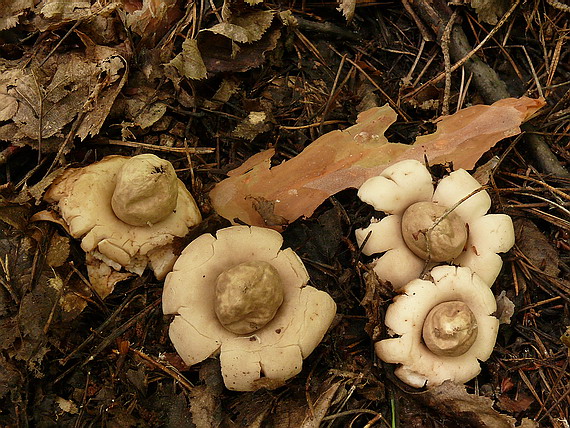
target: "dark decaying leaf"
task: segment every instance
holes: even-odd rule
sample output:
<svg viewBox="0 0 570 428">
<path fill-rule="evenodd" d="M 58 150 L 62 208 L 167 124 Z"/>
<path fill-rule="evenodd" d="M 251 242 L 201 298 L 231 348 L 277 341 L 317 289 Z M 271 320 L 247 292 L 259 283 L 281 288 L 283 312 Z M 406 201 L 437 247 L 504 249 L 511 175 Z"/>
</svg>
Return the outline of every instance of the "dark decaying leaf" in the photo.
<svg viewBox="0 0 570 428">
<path fill-rule="evenodd" d="M 279 401 L 276 407 L 270 416 L 266 419 L 266 423 L 276 428 L 318 428 L 321 424 L 322 419 L 327 413 L 336 394 L 343 382 L 341 381 L 332 381 L 330 379 L 321 384 L 316 392 L 312 390 L 311 395 L 313 401 L 311 408 L 307 404 L 305 394 L 300 393 Z"/>
<path fill-rule="evenodd" d="M 208 73 L 216 74 L 223 72 L 242 72 L 259 66 L 265 62 L 265 55 L 276 47 L 281 34 L 280 29 L 271 27 L 263 36 L 260 40 L 254 43 L 246 44 L 239 44 L 226 37 L 209 32 L 201 32 L 198 41 L 198 46 Z"/>
<path fill-rule="evenodd" d="M 21 384 L 23 381 L 23 377 L 13 364 L 9 361 L 4 358 L 2 354 L 0 354 L 0 399 L 7 395 L 15 386 Z M 0 323 L 0 329 L 4 328 Z M 0 333 L 1 336 L 1 330 Z"/>
<path fill-rule="evenodd" d="M 221 425 L 222 419 L 222 413 L 221 400 L 224 389 L 220 369 L 219 360 L 208 359 L 200 368 L 200 377 L 204 384 L 195 387 L 190 394 L 190 410 L 192 414 L 192 420 L 196 428 L 215 428 Z"/>
<path fill-rule="evenodd" d="M 534 223 L 530 219 L 521 218 L 514 221 L 516 244 L 520 250 L 533 265 L 548 275 L 556 277 L 560 271 L 559 266 L 559 258 L 557 250 L 551 244 L 546 237 Z"/>
<path fill-rule="evenodd" d="M 510 416 L 502 414 L 493 409 L 493 401 L 489 398 L 468 393 L 463 385 L 458 385 L 446 380 L 445 383 L 422 394 L 417 395 L 425 404 L 437 412 L 442 414 L 459 423 L 462 423 L 469 427 L 480 428 L 515 428 L 515 419 Z M 527 420 L 524 426 L 529 427 L 538 426 Z"/>
</svg>

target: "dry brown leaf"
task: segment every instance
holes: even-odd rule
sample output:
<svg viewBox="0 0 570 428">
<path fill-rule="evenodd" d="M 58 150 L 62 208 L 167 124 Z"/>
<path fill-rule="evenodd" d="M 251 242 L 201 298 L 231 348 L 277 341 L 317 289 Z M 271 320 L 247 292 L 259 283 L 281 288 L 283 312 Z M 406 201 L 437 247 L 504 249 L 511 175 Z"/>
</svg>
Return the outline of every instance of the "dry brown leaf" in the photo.
<svg viewBox="0 0 570 428">
<path fill-rule="evenodd" d="M 263 111 L 251 111 L 248 116 L 240 122 L 232 132 L 232 136 L 249 140 L 253 140 L 258 134 L 271 130 L 271 119 L 267 113 Z"/>
<path fill-rule="evenodd" d="M 0 127 L 0 140 L 8 140 L 17 145 L 26 144 L 35 145 L 40 138 L 43 140 L 42 151 L 59 150 L 63 128 L 78 117 L 79 121 L 76 133 L 81 139 L 98 132 L 107 116 L 115 99 L 125 82 L 127 75 L 127 61 L 120 50 L 103 46 L 90 45 L 81 53 L 72 52 L 51 57 L 44 66 L 25 70 L 16 65 L 2 73 L 0 77 L 0 93 L 9 98 L 10 106 L 17 102 L 17 109 L 8 123 Z M 47 141 L 51 136 L 56 142 L 50 147 Z"/>
<path fill-rule="evenodd" d="M 119 2 L 106 2 L 104 6 L 99 2 L 93 2 L 86 0 L 43 0 L 39 1 L 35 1 L 34 14 L 30 18 L 30 22 L 34 28 L 41 32 L 53 31 L 61 28 L 72 22 L 80 24 L 80 28 L 84 30 L 89 27 L 102 29 L 101 25 L 106 18 L 119 6 Z M 104 36 L 104 31 L 99 34 Z"/>
<path fill-rule="evenodd" d="M 498 395 L 498 404 L 501 409 L 507 412 L 512 413 L 517 413 L 521 412 L 526 411 L 535 400 L 530 396 L 523 393 L 517 395 L 516 399 L 512 399 L 505 394 Z"/>
<path fill-rule="evenodd" d="M 135 275 L 128 272 L 119 272 L 113 269 L 105 263 L 96 258 L 90 253 L 86 253 L 86 265 L 90 283 L 94 291 L 98 294 L 101 299 L 105 299 L 108 295 L 112 293 L 116 284 Z"/>
<path fill-rule="evenodd" d="M 560 271 L 559 266 L 559 255 L 557 249 L 550 243 L 548 239 L 532 221 L 523 217 L 514 221 L 515 234 L 517 246 L 520 250 L 534 266 L 550 276 L 557 277 Z"/>
<path fill-rule="evenodd" d="M 57 18 L 65 21 L 76 20 L 91 14 L 91 6 L 90 1 L 74 0 L 43 0 L 38 6 L 39 12 L 46 18 Z"/>
<path fill-rule="evenodd" d="M 205 30 L 222 35 L 236 42 L 243 43 L 251 43 L 260 40 L 265 32 L 269 29 L 274 17 L 274 12 L 270 11 L 256 11 L 237 17 L 232 17 L 226 22 L 219 23 Z"/>
<path fill-rule="evenodd" d="M 179 4 L 180 0 L 145 0 L 141 1 L 133 0 L 125 0 L 125 10 L 127 11 L 126 24 L 129 29 L 142 37 L 140 45 L 154 46 L 170 29 L 173 23 L 177 21 L 182 15 L 182 11 Z"/>
<path fill-rule="evenodd" d="M 336 130 L 321 136 L 294 158 L 271 168 L 272 149 L 254 155 L 236 169 L 228 173 L 229 177 L 218 184 L 210 193 L 213 206 L 221 216 L 232 221 L 240 220 L 250 225 L 280 227 L 302 216 L 310 216 L 327 197 L 347 188 L 357 188 L 369 178 L 380 174 L 387 166 L 404 159 L 416 159 L 422 162 L 426 156 L 430 164 L 452 162 L 455 168 L 472 169 L 479 158 L 501 139 L 518 134 L 520 125 L 544 105 L 544 101 L 524 97 L 519 99 L 511 98 L 499 101 L 490 106 L 478 105 L 462 110 L 455 114 L 441 118 L 434 133 L 419 137 L 413 145 L 389 143 L 383 133 L 396 119 L 396 113 L 388 106 L 378 107 L 365 111 L 358 116 L 357 124 L 342 131 Z M 272 206 L 271 219 L 284 218 L 280 225 L 269 224 L 268 217 L 257 210 L 255 201 L 264 201 L 264 206 Z"/>
<path fill-rule="evenodd" d="M 311 398 L 311 406 L 307 406 L 307 399 L 305 394 L 298 390 L 279 400 L 275 404 L 271 412 L 266 418 L 261 425 L 276 428 L 316 428 L 325 425 L 322 420 L 328 412 L 334 400 L 346 393 L 345 389 L 341 388 L 343 381 L 334 380 L 334 377 L 315 379 L 314 377 L 311 383 L 316 386 L 308 391 Z"/>
<path fill-rule="evenodd" d="M 20 14 L 21 15 L 26 11 L 24 10 L 34 7 L 34 0 L 0 0 L 0 31 L 11 28 L 17 25 Z"/>
<path fill-rule="evenodd" d="M 55 232 L 52 236 L 47 250 L 46 259 L 46 263 L 51 267 L 59 267 L 63 265 L 67 260 L 69 256 L 70 252 L 70 241 L 69 237 L 60 235 L 59 233 Z"/>
<path fill-rule="evenodd" d="M 471 5 L 475 10 L 479 19 L 484 22 L 490 24 L 495 25 L 498 21 L 504 14 L 510 6 L 510 0 L 470 0 Z"/>
<path fill-rule="evenodd" d="M 180 75 L 190 79 L 203 79 L 207 77 L 207 71 L 198 48 L 197 40 L 193 39 L 186 39 L 182 45 L 182 51 L 172 59 L 168 65 L 173 66 L 177 70 Z"/>
<path fill-rule="evenodd" d="M 515 419 L 507 415 L 502 414 L 492 408 L 493 402 L 490 398 L 467 393 L 465 386 L 446 381 L 445 383 L 418 396 L 426 405 L 432 408 L 436 411 L 451 418 L 458 423 L 463 423 L 467 426 L 485 428 L 515 428 Z M 520 426 L 533 426 L 532 424 Z"/>
<path fill-rule="evenodd" d="M 222 415 L 221 401 L 224 388 L 219 363 L 215 360 L 209 359 L 200 367 L 200 379 L 205 383 L 200 385 L 195 386 L 190 393 L 190 410 L 192 414 L 192 421 L 197 428 L 215 428 L 221 425 Z"/>
<path fill-rule="evenodd" d="M 322 420 L 327 414 L 338 389 L 341 385 L 343 381 L 337 381 L 327 388 L 317 399 L 313 406 L 312 413 L 310 410 L 305 417 L 301 426 L 301 428 L 320 428 Z"/>
<path fill-rule="evenodd" d="M 17 111 L 18 105 L 18 101 L 14 98 L 4 93 L 0 93 L 0 121 L 6 121 L 10 119 L 14 116 Z"/>
<path fill-rule="evenodd" d="M 515 305 L 509 297 L 508 298 L 504 289 L 496 298 L 497 305 L 497 309 L 495 313 L 496 318 L 498 318 L 500 324 L 511 324 L 511 319 L 515 312 Z"/>
</svg>

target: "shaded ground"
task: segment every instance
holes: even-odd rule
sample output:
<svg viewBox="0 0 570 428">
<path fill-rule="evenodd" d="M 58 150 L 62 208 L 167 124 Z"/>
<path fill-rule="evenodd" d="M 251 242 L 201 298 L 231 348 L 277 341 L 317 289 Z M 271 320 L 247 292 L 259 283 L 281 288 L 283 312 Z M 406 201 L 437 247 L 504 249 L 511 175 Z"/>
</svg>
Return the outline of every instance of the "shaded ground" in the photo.
<svg viewBox="0 0 570 428">
<path fill-rule="evenodd" d="M 560 339 L 570 322 L 569 205 L 570 178 L 564 167 L 570 159 L 570 77 L 568 39 L 568 6 L 553 0 L 495 5 L 477 12 L 465 5 L 454 5 L 455 14 L 438 1 L 418 5 L 396 2 L 358 4 L 354 18 L 348 24 L 334 4 L 294 3 L 261 5 L 144 1 L 107 2 L 21 2 L 0 2 L 0 121 L 2 194 L 0 216 L 0 425 L 5 426 L 339 427 L 390 426 L 413 427 L 510 426 L 510 422 L 488 407 L 517 419 L 531 418 L 541 426 L 568 427 L 570 395 L 569 341 Z M 358 253 L 353 229 L 366 225 L 374 212 L 357 198 L 355 189 L 343 191 L 322 204 L 311 218 L 296 221 L 284 231 L 285 242 L 305 260 L 313 285 L 332 294 L 340 313 L 320 347 L 305 361 L 302 373 L 278 390 L 235 394 L 224 389 L 215 358 L 188 369 L 177 356 L 167 336 L 169 318 L 162 315 L 160 304 L 162 285 L 149 273 L 122 281 L 103 302 L 87 287 L 84 251 L 59 226 L 28 220 L 46 205 L 35 202 L 50 179 L 41 180 L 64 165 L 87 165 L 109 154 L 155 153 L 170 160 L 197 200 L 205 220 L 191 236 L 229 224 L 212 211 L 207 192 L 233 168 L 263 149 L 276 147 L 275 163 L 291 158 L 324 132 L 352 125 L 359 111 L 389 102 L 401 117 L 386 133 L 390 141 L 407 143 L 434 129 L 433 121 L 444 112 L 508 96 L 543 96 L 547 103 L 522 136 L 506 139 L 480 160 L 481 165 L 497 156 L 500 161 L 492 176 L 493 210 L 514 216 L 518 243 L 505 257 L 504 269 L 493 289 L 496 295 L 504 291 L 516 307 L 510 324 L 502 324 L 495 351 L 478 378 L 467 385 L 467 392 L 490 398 L 487 402 L 449 387 L 447 394 L 418 392 L 401 384 L 373 354 L 369 316 L 381 320 L 394 293 L 364 276 L 369 260 Z M 446 68 L 469 55 L 478 60 L 445 75 Z M 238 29 L 220 26 L 228 18 Z M 469 49 L 483 42 L 475 54 Z"/>
</svg>

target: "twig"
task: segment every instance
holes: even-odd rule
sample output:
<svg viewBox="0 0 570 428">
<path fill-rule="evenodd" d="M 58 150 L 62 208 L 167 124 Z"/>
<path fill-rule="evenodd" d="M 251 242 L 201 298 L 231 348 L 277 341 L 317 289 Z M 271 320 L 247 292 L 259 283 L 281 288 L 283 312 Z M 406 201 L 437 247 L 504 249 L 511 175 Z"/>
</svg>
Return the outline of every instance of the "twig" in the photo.
<svg viewBox="0 0 570 428">
<path fill-rule="evenodd" d="M 349 58 L 347 58 L 347 61 L 361 72 L 370 82 L 383 96 L 387 101 L 392 108 L 394 108 L 397 112 L 406 122 L 410 122 L 410 117 L 399 107 L 381 87 L 355 62 Z"/>
<path fill-rule="evenodd" d="M 521 0 L 516 0 L 508 11 L 503 16 L 496 25 L 479 44 L 458 61 L 450 68 L 450 72 L 453 72 L 463 65 L 475 55 L 508 20 L 520 3 Z M 423 90 L 426 86 L 435 84 L 445 78 L 446 72 L 442 72 L 405 96 L 404 98 L 409 98 L 414 96 Z"/>
<path fill-rule="evenodd" d="M 417 15 L 414 10 L 411 6 L 408 0 L 401 0 L 404 7 L 414 21 L 422 36 L 422 42 L 425 43 L 425 41 L 433 41 L 434 37 L 431 31 L 425 26 L 421 20 Z"/>
<path fill-rule="evenodd" d="M 557 0 L 546 0 L 548 4 L 557 9 L 566 12 L 570 12 L 570 5 L 565 4 Z"/>
<path fill-rule="evenodd" d="M 442 111 L 442 115 L 445 116 L 449 114 L 449 109 L 451 86 L 451 63 L 449 49 L 451 30 L 457 16 L 457 11 L 454 11 L 447 23 L 444 29 L 441 41 L 441 46 L 444 58 L 445 74 L 445 82 L 443 102 Z"/>
<path fill-rule="evenodd" d="M 359 36 L 353 33 L 335 25 L 329 22 L 318 22 L 310 21 L 295 15 L 296 22 L 299 29 L 302 30 L 310 31 L 319 33 L 321 35 L 326 35 L 331 36 L 336 38 L 345 39 L 352 41 L 359 41 Z"/>
<path fill-rule="evenodd" d="M 541 98 L 544 97 L 544 96 L 540 82 L 535 70 L 534 66 L 525 46 L 520 46 L 523 51 L 528 62 L 530 70 L 536 85 L 538 93 Z"/>
<path fill-rule="evenodd" d="M 186 153 L 195 154 L 210 154 L 215 152 L 215 148 L 203 147 L 175 147 L 159 146 L 151 144 L 135 142 L 135 141 L 107 140 L 105 141 L 97 141 L 97 143 L 129 147 L 136 148 L 140 148 L 153 151 L 157 151 L 177 153 L 186 154 Z"/>
<path fill-rule="evenodd" d="M 80 365 L 83 367 L 91 361 L 117 338 L 120 336 L 142 318 L 146 316 L 150 312 L 156 308 L 161 302 L 161 298 L 159 298 L 140 312 L 132 317 L 116 329 L 104 339 L 101 342 L 90 354 L 90 356 Z"/>
<path fill-rule="evenodd" d="M 341 60 L 336 73 L 332 88 L 331 88 L 329 96 L 323 110 L 321 121 L 320 120 L 319 132 L 322 133 L 322 127 L 329 109 L 332 102 L 335 97 L 335 93 L 346 58 L 346 54 L 341 57 Z"/>
<path fill-rule="evenodd" d="M 132 348 L 128 350 L 139 357 L 147 363 L 152 366 L 159 369 L 173 378 L 188 391 L 192 391 L 194 388 L 191 382 L 184 376 L 174 367 L 163 364 L 160 362 L 142 352 Z"/>
<path fill-rule="evenodd" d="M 488 189 L 488 186 L 481 186 L 462 198 L 453 205 L 447 209 L 441 216 L 437 218 L 427 230 L 425 235 L 426 239 L 426 248 L 428 256 L 426 260 L 425 265 L 420 277 L 424 277 L 429 269 L 431 261 L 431 234 L 436 227 L 451 213 L 460 205 L 467 200 L 473 196 L 484 190 Z"/>
</svg>

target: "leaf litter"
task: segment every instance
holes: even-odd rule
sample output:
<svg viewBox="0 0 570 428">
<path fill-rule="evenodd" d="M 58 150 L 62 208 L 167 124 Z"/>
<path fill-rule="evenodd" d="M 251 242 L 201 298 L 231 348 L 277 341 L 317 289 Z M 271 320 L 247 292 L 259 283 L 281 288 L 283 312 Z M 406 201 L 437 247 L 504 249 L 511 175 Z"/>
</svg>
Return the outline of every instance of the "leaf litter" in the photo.
<svg viewBox="0 0 570 428">
<path fill-rule="evenodd" d="M 430 86 L 417 97 L 402 100 L 390 81 L 401 81 L 414 91 L 419 68 L 430 71 L 426 58 L 442 59 L 415 49 L 416 36 L 400 24 L 407 19 L 400 9 L 383 32 L 362 23 L 382 21 L 392 6 L 370 9 L 365 2 L 341 1 L 321 16 L 323 5 L 303 4 L 303 10 L 269 11 L 261 2 L 185 4 L 176 0 L 127 0 L 119 2 L 0 0 L 0 30 L 13 29 L 0 47 L 0 132 L 5 140 L 3 156 L 0 252 L 0 425 L 81 426 L 89 423 L 110 426 L 366 426 L 387 426 L 384 418 L 401 416 L 400 426 L 420 427 L 443 426 L 538 426 L 521 416 L 548 417 L 553 426 L 562 427 L 552 415 L 564 415 L 568 339 L 564 334 L 566 255 L 568 225 L 553 213 L 565 204 L 559 193 L 548 210 L 522 192 L 551 197 L 521 181 L 507 189 L 494 189 L 497 208 L 532 219 L 522 226 L 519 250 L 507 255 L 513 278 L 506 271 L 499 286 L 506 291 L 502 339 L 478 384 L 441 391 L 404 393 L 372 356 L 370 339 L 382 337 L 382 317 L 393 292 L 366 271 L 350 233 L 373 214 L 354 202 L 354 194 L 346 191 L 402 155 L 470 168 L 496 141 L 519 132 L 518 126 L 540 107 L 540 100 L 508 99 L 491 106 L 473 106 L 439 121 L 437 132 L 417 138 L 414 145 L 390 143 L 383 134 L 397 116 L 385 106 L 364 112 L 355 127 L 346 128 L 347 118 L 354 114 L 352 88 L 368 95 L 368 107 L 386 99 L 377 82 L 409 118 L 432 119 L 413 105 L 440 106 L 441 87 Z M 213 212 L 205 195 L 222 174 L 244 158 L 255 155 L 229 175 L 236 189 L 226 189 L 227 219 L 281 228 L 301 217 L 315 216 L 286 228 L 286 243 L 300 252 L 315 285 L 334 294 L 342 313 L 304 371 L 282 389 L 235 395 L 219 388 L 219 362 L 212 358 L 196 369 L 180 365 L 168 342 L 167 324 L 157 307 L 162 286 L 148 277 L 131 279 L 100 272 L 100 281 L 85 281 L 87 270 L 97 269 L 62 229 L 47 225 L 41 216 L 33 217 L 44 190 L 64 168 L 47 175 L 46 166 L 29 160 L 30 147 L 63 164 L 91 162 L 103 154 L 130 154 L 151 148 L 175 159 L 178 172 L 200 198 L 204 214 Z M 539 176 L 514 144 L 484 175 L 485 183 L 510 182 L 501 172 L 507 169 L 566 190 L 569 183 Z M 560 17 L 544 20 L 545 32 L 539 31 L 545 52 L 554 52 L 536 82 L 559 73 L 558 54 L 565 59 L 564 38 L 556 39 Z M 564 159 L 565 127 L 547 121 L 564 112 L 565 98 L 547 97 L 565 87 L 557 79 L 543 87 L 550 106 L 542 116 L 549 130 L 557 127 L 558 156 Z M 495 22 L 504 11 L 504 2 L 473 2 L 482 21 Z M 336 49 L 356 64 L 342 81 L 331 81 L 339 62 Z M 202 227 L 212 232 L 228 223 L 211 214 Z M 351 49 L 335 39 L 340 33 L 362 39 Z M 283 201 L 295 201 L 301 192 L 309 201 L 282 212 Z M 477 92 L 467 81 L 468 102 L 478 104 Z M 200 141 L 211 149 L 206 156 L 193 154 Z M 402 123 L 397 125 L 401 138 L 413 140 Z M 317 135 L 338 126 L 345 129 L 324 135 L 321 147 Z M 528 53 L 542 67 L 543 58 L 527 47 Z M 387 57 L 392 70 L 375 69 Z M 25 148 L 14 158 L 10 158 L 14 144 Z M 337 71 L 342 78 L 348 63 L 343 59 Z M 409 68 L 398 77 L 398 62 Z M 418 68 L 404 60 L 417 56 Z M 265 178 L 276 186 L 264 189 Z M 525 25 L 536 25 L 529 14 Z"/>
</svg>

